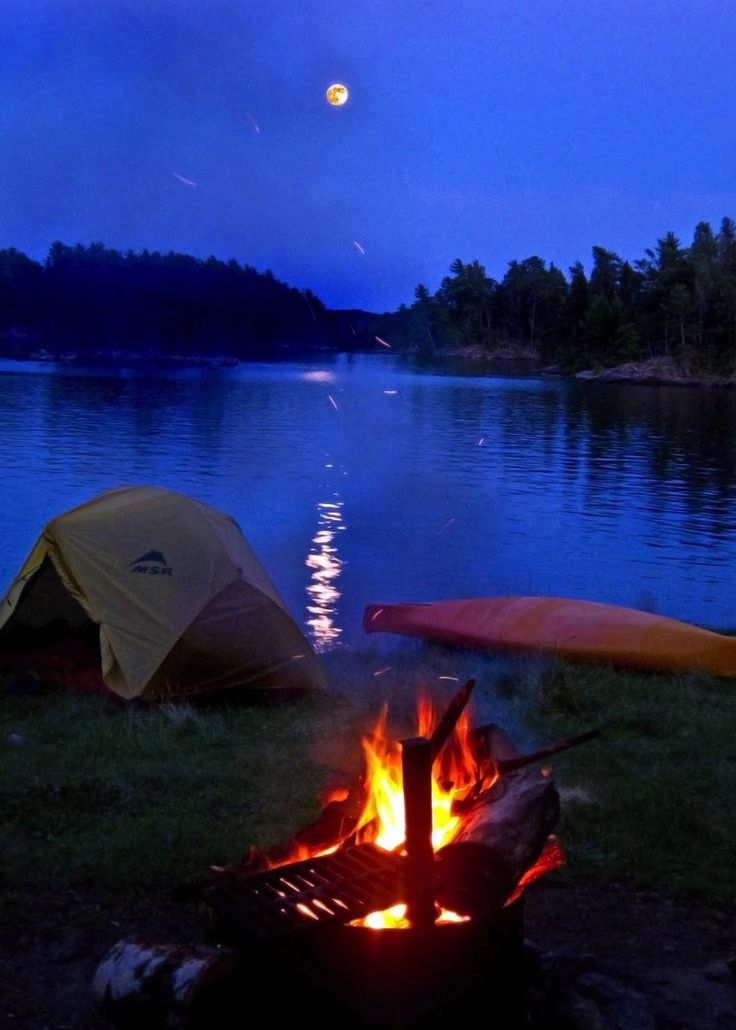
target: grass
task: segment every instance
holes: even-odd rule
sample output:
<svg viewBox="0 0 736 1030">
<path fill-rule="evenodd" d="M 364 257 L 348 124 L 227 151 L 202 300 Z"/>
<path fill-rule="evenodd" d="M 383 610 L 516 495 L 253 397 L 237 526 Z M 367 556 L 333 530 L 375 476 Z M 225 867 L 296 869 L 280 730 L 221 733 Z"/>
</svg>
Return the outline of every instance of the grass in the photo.
<svg viewBox="0 0 736 1030">
<path fill-rule="evenodd" d="M 736 886 L 732 849 L 736 834 L 736 695 L 733 684 L 695 677 L 653 676 L 534 660 L 503 660 L 404 643 L 392 650 L 338 651 L 325 659 L 333 690 L 329 696 L 289 706 L 200 709 L 170 705 L 153 708 L 122 708 L 100 698 L 59 694 L 19 698 L 0 691 L 0 876 L 8 886 L 30 883 L 60 887 L 91 885 L 134 891 L 200 876 L 212 863 L 236 862 L 247 847 L 274 845 L 318 815 L 318 792 L 331 768 L 359 768 L 358 736 L 384 699 L 390 702 L 396 736 L 411 732 L 410 715 L 418 689 L 439 690 L 448 698 L 456 684 L 438 679 L 445 674 L 478 679 L 477 720 L 502 723 L 523 749 L 599 725 L 604 736 L 550 762 L 563 799 L 559 834 L 569 861 L 563 876 L 622 880 L 716 903 L 733 897 Z"/>
<path fill-rule="evenodd" d="M 554 760 L 554 774 L 563 799 L 559 834 L 568 856 L 567 875 L 617 879 L 715 903 L 731 900 L 736 892 L 736 864 L 733 851 L 736 838 L 736 693 L 732 683 L 694 676 L 660 676 L 552 663 L 536 676 L 524 696 L 528 725 L 541 736 L 561 737 L 587 727 L 601 726 L 603 737 Z"/>
</svg>

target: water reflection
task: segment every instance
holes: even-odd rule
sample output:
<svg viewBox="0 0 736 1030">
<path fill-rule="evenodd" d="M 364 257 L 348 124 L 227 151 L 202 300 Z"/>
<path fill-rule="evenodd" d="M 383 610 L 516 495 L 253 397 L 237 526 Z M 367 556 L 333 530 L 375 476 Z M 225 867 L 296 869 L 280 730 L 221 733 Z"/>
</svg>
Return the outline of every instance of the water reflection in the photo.
<svg viewBox="0 0 736 1030">
<path fill-rule="evenodd" d="M 336 585 L 343 563 L 337 555 L 336 534 L 346 529 L 343 520 L 343 501 L 336 500 L 331 502 L 322 502 L 317 505 L 318 517 L 317 528 L 306 563 L 311 572 L 310 581 L 306 589 L 309 596 L 307 624 L 316 650 L 320 653 L 335 644 L 342 632 L 335 622 L 336 606 L 341 595 Z"/>
<path fill-rule="evenodd" d="M 0 494 L 6 498 L 0 559 L 0 591 L 15 573 L 46 520 L 105 489 L 128 483 L 151 483 L 191 494 L 235 517 L 291 612 L 301 613 L 318 648 L 362 641 L 361 618 L 365 603 L 518 593 L 553 594 L 652 608 L 671 616 L 718 627 L 734 625 L 728 573 L 736 563 L 736 391 L 434 375 L 391 357 L 358 355 L 334 360 L 245 365 L 226 370 L 84 370 L 0 365 Z M 340 416 L 330 410 L 329 395 L 339 404 Z M 343 501 L 351 516 L 345 530 Z"/>
<path fill-rule="evenodd" d="M 311 369 L 300 374 L 298 378 L 305 382 L 326 383 L 332 383 L 336 382 L 336 377 L 334 373 L 325 369 Z"/>
</svg>

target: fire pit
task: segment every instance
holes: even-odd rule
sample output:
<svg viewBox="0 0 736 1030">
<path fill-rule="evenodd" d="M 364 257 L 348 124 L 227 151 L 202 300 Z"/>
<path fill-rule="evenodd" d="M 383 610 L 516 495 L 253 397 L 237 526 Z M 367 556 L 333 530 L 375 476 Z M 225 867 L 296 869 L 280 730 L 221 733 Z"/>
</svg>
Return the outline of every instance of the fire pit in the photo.
<svg viewBox="0 0 736 1030">
<path fill-rule="evenodd" d="M 523 994 L 518 985 L 523 934 L 523 886 L 563 860 L 550 834 L 559 815 L 559 798 L 551 779 L 533 765 L 550 754 L 591 738 L 591 732 L 527 756 L 519 756 L 505 733 L 494 725 L 471 730 L 465 707 L 474 685 L 470 680 L 439 719 L 429 704 L 420 706 L 419 735 L 397 744 L 387 736 L 385 712 L 365 742 L 366 775 L 327 804 L 319 820 L 267 855 L 251 851 L 241 866 L 217 868 L 196 891 L 212 948 L 173 955 L 140 942 L 120 942 L 99 966 L 94 990 L 104 1010 L 120 1023 L 126 1015 L 156 1010 L 161 1025 L 242 1026 L 244 1006 L 267 1005 L 270 1020 L 317 1018 L 323 1026 L 339 1026 L 430 1027 L 492 1003 L 499 1027 L 523 1025 Z"/>
</svg>

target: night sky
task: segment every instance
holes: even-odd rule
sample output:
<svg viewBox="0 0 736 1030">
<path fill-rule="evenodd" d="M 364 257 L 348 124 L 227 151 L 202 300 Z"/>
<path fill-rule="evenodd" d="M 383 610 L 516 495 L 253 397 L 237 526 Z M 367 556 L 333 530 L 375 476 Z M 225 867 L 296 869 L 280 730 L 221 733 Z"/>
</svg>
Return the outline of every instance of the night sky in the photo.
<svg viewBox="0 0 736 1030">
<path fill-rule="evenodd" d="M 284 0 L 280 3 L 218 0 L 2 0 L 0 16 L 0 247 L 14 246 L 41 260 L 54 240 L 185 252 L 246 262 L 300 288 L 310 288 L 331 306 L 386 310 L 411 301 L 418 281 L 435 291 L 453 258 L 480 259 L 491 276 L 501 279 L 509 261 L 537 254 L 566 270 L 577 259 L 589 268 L 591 246 L 598 243 L 634 260 L 670 228 L 688 244 L 696 222 L 736 215 L 736 8 L 730 0 L 618 0 L 452 0 Z M 323 92 L 335 80 L 351 89 L 347 106 L 330 108 Z"/>
</svg>

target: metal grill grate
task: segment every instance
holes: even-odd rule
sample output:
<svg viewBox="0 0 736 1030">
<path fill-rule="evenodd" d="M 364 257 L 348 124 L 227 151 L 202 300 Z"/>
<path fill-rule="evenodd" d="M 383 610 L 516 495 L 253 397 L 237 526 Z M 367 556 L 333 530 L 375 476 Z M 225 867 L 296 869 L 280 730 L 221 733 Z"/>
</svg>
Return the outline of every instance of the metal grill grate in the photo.
<svg viewBox="0 0 736 1030">
<path fill-rule="evenodd" d="M 404 897 L 403 857 L 382 850 L 371 844 L 362 844 L 326 856 L 298 862 L 250 875 L 240 875 L 231 871 L 219 875 L 205 890 L 204 900 L 227 925 L 248 937 L 271 938 L 358 919 L 373 911 L 384 909 L 400 902 Z"/>
</svg>

